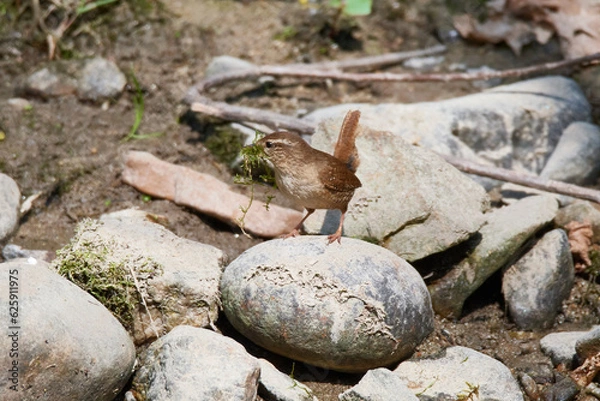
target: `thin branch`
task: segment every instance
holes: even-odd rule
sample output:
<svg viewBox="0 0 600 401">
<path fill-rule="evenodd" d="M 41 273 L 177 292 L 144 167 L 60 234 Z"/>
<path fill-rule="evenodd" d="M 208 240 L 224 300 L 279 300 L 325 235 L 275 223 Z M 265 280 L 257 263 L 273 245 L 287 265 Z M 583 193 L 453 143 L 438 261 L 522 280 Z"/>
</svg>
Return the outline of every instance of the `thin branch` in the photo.
<svg viewBox="0 0 600 401">
<path fill-rule="evenodd" d="M 525 174 L 502 168 L 482 165 L 447 155 L 440 155 L 449 163 L 461 171 L 467 173 L 496 179 L 545 191 L 588 200 L 600 203 L 600 191 L 591 189 L 560 181 L 545 179 L 541 177 L 529 174 Z"/>
<path fill-rule="evenodd" d="M 445 52 L 448 48 L 443 45 L 437 45 L 432 47 L 418 50 L 381 54 L 383 55 L 370 56 L 350 59 L 308 64 L 290 64 L 295 67 L 297 66 L 303 68 L 325 70 L 367 69 L 371 70 L 390 65 L 397 64 L 410 58 L 423 57 Z"/>
<path fill-rule="evenodd" d="M 462 172 L 488 177 L 529 187 L 549 192 L 556 193 L 600 203 L 600 191 L 558 181 L 545 179 L 534 175 L 521 173 L 497 167 L 481 165 L 451 156 L 439 154 L 447 161 Z M 263 124 L 276 129 L 288 129 L 303 134 L 312 134 L 316 128 L 316 124 L 289 116 L 248 107 L 233 106 L 223 102 L 215 102 L 201 96 L 197 95 L 191 107 L 193 111 L 201 112 L 216 117 L 231 121 L 248 121 Z"/>
<path fill-rule="evenodd" d="M 413 51 L 399 52 L 339 61 L 332 61 L 310 64 L 295 64 L 255 67 L 239 71 L 221 74 L 208 78 L 196 84 L 195 88 L 200 94 L 212 87 L 218 86 L 230 81 L 256 78 L 265 75 L 260 70 L 264 68 L 278 68 L 291 69 L 304 72 L 320 70 L 321 71 L 334 71 L 338 73 L 342 70 L 358 68 L 371 70 L 400 62 L 410 58 L 427 56 L 444 52 L 448 49 L 442 45 L 438 45 L 429 48 Z"/>
<path fill-rule="evenodd" d="M 486 80 L 496 78 L 521 77 L 538 73 L 544 73 L 595 62 L 600 61 L 600 53 L 569 60 L 545 63 L 527 67 L 496 71 L 486 71 L 454 73 L 348 73 L 332 70 L 314 69 L 296 65 L 280 66 L 259 66 L 214 76 L 200 82 L 193 87 L 200 94 L 212 88 L 231 81 L 253 79 L 263 76 L 271 76 L 318 79 L 319 80 L 330 79 L 342 81 L 361 82 L 440 82 Z"/>
<path fill-rule="evenodd" d="M 252 122 L 265 125 L 275 130 L 291 130 L 299 133 L 312 134 L 315 128 L 314 125 L 303 120 L 277 113 L 248 107 L 231 105 L 224 102 L 215 102 L 201 95 L 190 93 L 191 107 L 192 111 L 201 113 L 229 121 L 243 121 Z"/>
</svg>

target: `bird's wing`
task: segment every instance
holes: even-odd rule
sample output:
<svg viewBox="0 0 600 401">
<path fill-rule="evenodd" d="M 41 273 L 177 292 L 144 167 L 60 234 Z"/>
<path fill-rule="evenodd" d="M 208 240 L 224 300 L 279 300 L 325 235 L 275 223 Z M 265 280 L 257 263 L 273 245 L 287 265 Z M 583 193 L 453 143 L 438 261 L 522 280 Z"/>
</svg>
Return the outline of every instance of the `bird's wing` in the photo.
<svg viewBox="0 0 600 401">
<path fill-rule="evenodd" d="M 362 186 L 360 180 L 355 176 L 353 172 L 349 171 L 343 163 L 328 163 L 326 168 L 319 171 L 319 179 L 327 189 L 338 192 L 348 192 Z"/>
</svg>

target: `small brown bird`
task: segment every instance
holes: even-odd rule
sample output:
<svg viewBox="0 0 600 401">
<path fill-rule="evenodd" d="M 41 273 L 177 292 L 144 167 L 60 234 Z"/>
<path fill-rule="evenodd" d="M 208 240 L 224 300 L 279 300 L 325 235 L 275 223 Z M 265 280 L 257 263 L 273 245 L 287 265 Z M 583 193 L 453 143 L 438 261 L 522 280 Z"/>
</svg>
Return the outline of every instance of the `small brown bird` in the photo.
<svg viewBox="0 0 600 401">
<path fill-rule="evenodd" d="M 276 132 L 266 136 L 256 143 L 262 149 L 274 168 L 276 184 L 281 192 L 306 209 L 307 213 L 293 231 L 284 237 L 296 236 L 305 220 L 317 209 L 337 209 L 342 212 L 338 229 L 334 234 L 328 236 L 329 243 L 336 241 L 341 242 L 342 228 L 347 207 L 357 188 L 361 187 L 361 183 L 354 173 L 358 165 L 358 155 L 355 145 L 355 141 L 360 111 L 350 111 L 346 116 L 340 132 L 333 156 L 313 148 L 298 135 L 288 132 Z"/>
</svg>

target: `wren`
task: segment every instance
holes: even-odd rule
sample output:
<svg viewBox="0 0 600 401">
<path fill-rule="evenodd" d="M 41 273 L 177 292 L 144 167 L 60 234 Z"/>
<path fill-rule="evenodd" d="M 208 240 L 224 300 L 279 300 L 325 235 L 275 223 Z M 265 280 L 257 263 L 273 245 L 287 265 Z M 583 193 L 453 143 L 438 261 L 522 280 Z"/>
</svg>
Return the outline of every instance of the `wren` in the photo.
<svg viewBox="0 0 600 401">
<path fill-rule="evenodd" d="M 356 189 L 361 187 L 361 183 L 354 173 L 358 165 L 358 155 L 355 145 L 355 141 L 360 111 L 350 111 L 346 116 L 340 132 L 333 156 L 329 154 L 313 148 L 298 135 L 293 133 L 281 131 L 270 134 L 260 139 L 257 143 L 273 166 L 277 186 L 282 193 L 296 202 L 300 206 L 306 209 L 307 213 L 293 230 L 283 237 L 293 237 L 299 234 L 299 230 L 306 219 L 317 209 L 336 209 L 342 212 L 338 228 L 334 234 L 328 236 L 329 244 L 335 241 L 341 242 L 342 230 L 345 214 Z"/>
</svg>

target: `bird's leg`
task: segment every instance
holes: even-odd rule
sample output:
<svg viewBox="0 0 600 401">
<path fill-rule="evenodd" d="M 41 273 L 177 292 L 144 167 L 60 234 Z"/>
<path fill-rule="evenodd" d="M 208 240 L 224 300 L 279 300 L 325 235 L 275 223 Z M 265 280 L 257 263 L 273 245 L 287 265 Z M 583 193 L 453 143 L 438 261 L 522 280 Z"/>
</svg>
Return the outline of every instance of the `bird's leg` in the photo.
<svg viewBox="0 0 600 401">
<path fill-rule="evenodd" d="M 330 244 L 335 241 L 337 240 L 338 243 L 341 244 L 342 230 L 344 220 L 346 211 L 344 210 L 341 215 L 340 220 L 339 226 L 335 233 L 328 236 L 328 244 Z"/>
<path fill-rule="evenodd" d="M 307 213 L 293 230 L 289 233 L 280 237 L 283 238 L 295 237 L 299 235 L 299 231 L 301 228 L 304 222 L 315 210 L 316 209 L 308 209 L 307 207 Z"/>
</svg>

